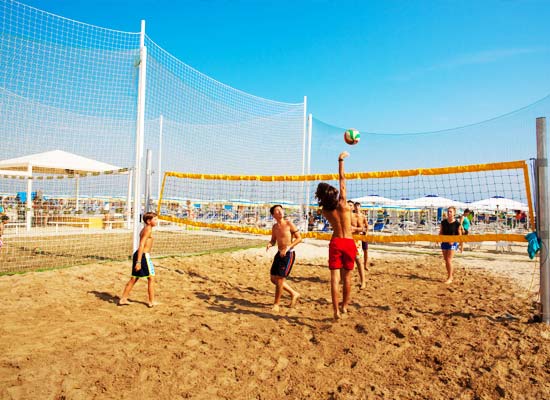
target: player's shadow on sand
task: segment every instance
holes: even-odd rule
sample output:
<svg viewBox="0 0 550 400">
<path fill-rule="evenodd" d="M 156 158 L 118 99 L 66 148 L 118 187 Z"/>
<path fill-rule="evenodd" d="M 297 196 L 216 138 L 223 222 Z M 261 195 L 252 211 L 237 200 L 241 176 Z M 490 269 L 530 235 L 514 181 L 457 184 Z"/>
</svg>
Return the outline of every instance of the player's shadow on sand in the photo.
<svg viewBox="0 0 550 400">
<path fill-rule="evenodd" d="M 312 277 L 294 276 L 290 276 L 287 281 L 294 282 L 306 282 L 317 283 L 326 284 L 329 282 L 328 280 L 313 276 Z"/>
<path fill-rule="evenodd" d="M 228 297 L 223 295 L 210 295 L 200 292 L 196 292 L 195 295 L 199 298 L 205 301 L 213 300 L 217 302 L 222 302 L 226 304 L 209 304 L 208 309 L 225 314 L 230 313 L 245 315 L 253 315 L 265 319 L 271 319 L 277 321 L 283 319 L 290 323 L 314 328 L 314 326 L 303 321 L 305 320 L 318 321 L 308 317 L 298 316 L 289 316 L 261 310 L 272 306 L 272 303 L 262 303 L 254 302 L 241 298 Z"/>
<path fill-rule="evenodd" d="M 113 304 L 117 305 L 119 300 L 119 296 L 114 296 L 111 294 L 106 292 L 90 291 L 87 293 L 92 294 L 95 296 L 99 299 L 107 302 Z"/>
<path fill-rule="evenodd" d="M 256 295 L 266 295 L 269 293 L 266 291 L 257 289 L 251 286 L 248 286 L 244 288 L 235 285 L 227 281 L 204 276 L 196 272 L 189 271 L 187 274 L 189 276 L 207 282 L 210 287 L 216 284 L 226 288 L 230 285 L 231 289 L 240 293 L 246 293 Z M 203 291 L 204 296 L 212 296 L 214 295 L 205 294 Z M 196 292 L 197 296 L 199 292 Z"/>
<path fill-rule="evenodd" d="M 118 305 L 120 298 L 119 296 L 114 296 L 111 294 L 106 292 L 90 291 L 87 293 L 92 294 L 101 300 L 118 306 Z M 134 300 L 129 299 L 128 301 L 131 303 L 144 304 L 142 305 L 149 306 L 146 302 Z"/>
<path fill-rule="evenodd" d="M 496 323 L 500 323 L 506 325 L 513 321 L 517 321 L 521 318 L 507 313 L 501 316 L 493 316 L 486 314 L 477 314 L 472 312 L 456 311 L 452 312 L 438 311 L 427 311 L 416 308 L 414 310 L 419 313 L 424 314 L 428 314 L 440 317 L 452 318 L 453 317 L 458 317 L 466 319 L 475 319 L 484 318 Z"/>
<path fill-rule="evenodd" d="M 199 298 L 203 300 L 209 300 L 213 298 L 215 301 L 224 302 L 232 304 L 241 306 L 254 308 L 263 307 L 269 306 L 269 303 L 260 303 L 254 302 L 241 298 L 237 298 L 227 297 L 223 295 L 209 295 L 202 292 L 196 292 L 195 295 Z"/>
<path fill-rule="evenodd" d="M 275 321 L 285 320 L 289 323 L 308 327 L 312 329 L 316 329 L 317 327 L 304 321 L 305 320 L 310 320 L 315 322 L 319 322 L 319 320 L 315 320 L 311 318 L 307 317 L 299 316 L 291 316 L 278 314 L 262 311 L 252 309 L 248 310 L 248 309 L 237 308 L 232 306 L 216 305 L 211 305 L 207 308 L 213 311 L 222 313 L 226 314 L 229 313 L 233 313 L 243 315 L 253 315 L 265 319 L 271 319 Z"/>
<path fill-rule="evenodd" d="M 391 274 L 395 277 L 399 278 L 403 278 L 411 280 L 421 280 L 431 282 L 441 282 L 441 279 L 438 279 L 426 276 L 419 275 L 414 273 L 402 274 L 397 273 L 395 274 Z"/>
</svg>

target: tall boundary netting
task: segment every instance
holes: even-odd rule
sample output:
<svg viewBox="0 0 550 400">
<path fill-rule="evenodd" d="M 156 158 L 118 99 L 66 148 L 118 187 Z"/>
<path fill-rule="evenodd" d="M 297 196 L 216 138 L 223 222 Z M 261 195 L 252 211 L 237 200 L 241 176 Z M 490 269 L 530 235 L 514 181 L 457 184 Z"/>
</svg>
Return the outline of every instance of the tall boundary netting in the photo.
<svg viewBox="0 0 550 400">
<path fill-rule="evenodd" d="M 228 174 L 245 174 L 252 168 L 262 174 L 303 174 L 305 146 L 305 103 L 284 103 L 258 97 L 223 84 L 185 64 L 167 52 L 146 36 L 145 43 L 147 50 L 147 78 L 145 114 L 146 126 L 145 148 L 153 148 L 153 165 L 159 165 L 162 171 L 186 171 L 198 173 L 216 173 L 221 170 Z"/>
<path fill-rule="evenodd" d="M 305 102 L 287 103 L 264 99 L 238 90 L 207 76 L 185 64 L 160 47 L 146 34 L 143 20 L 140 32 L 125 32 L 95 26 L 61 17 L 12 0 L 0 0 L 0 213 L 10 217 L 3 235 L 4 246 L 0 252 L 0 272 L 72 265 L 104 260 L 125 259 L 135 245 L 136 235 L 141 228 L 140 215 L 144 207 L 145 153 L 152 151 L 152 201 L 157 203 L 162 173 L 168 169 L 208 173 L 223 170 L 229 173 L 244 173 L 253 165 L 264 174 L 303 174 L 305 147 Z M 164 255 L 193 252 L 189 246 L 175 246 L 177 240 L 167 239 L 175 245 L 165 245 Z M 178 234 L 173 226 L 163 226 L 171 238 Z M 224 240 L 211 240 L 213 248 L 222 248 Z M 103 176 L 84 177 L 89 173 L 99 173 Z M 107 175 L 112 170 L 126 172 Z M 101 236 L 110 242 L 102 244 Z M 75 197 L 75 185 L 80 193 Z"/>
<path fill-rule="evenodd" d="M 369 222 L 369 234 L 354 236 L 358 240 L 380 243 L 425 241 L 440 242 L 439 225 L 448 206 L 455 206 L 460 212 L 469 207 L 473 212 L 472 228 L 468 236 L 446 236 L 445 241 L 473 242 L 494 241 L 525 242 L 524 235 L 532 230 L 534 217 L 528 161 L 517 161 L 425 169 L 346 173 L 348 199 L 359 202 Z M 166 172 L 164 178 L 158 212 L 161 220 L 174 222 L 198 229 L 228 231 L 268 235 L 273 222 L 268 209 L 275 204 L 282 204 L 289 217 L 300 227 L 304 237 L 323 239 L 330 239 L 330 228 L 313 201 L 313 195 L 318 183 L 324 181 L 338 188 L 338 174 L 325 174 L 284 176 L 201 174 Z M 306 224 L 303 217 L 305 209 L 310 217 Z"/>
</svg>

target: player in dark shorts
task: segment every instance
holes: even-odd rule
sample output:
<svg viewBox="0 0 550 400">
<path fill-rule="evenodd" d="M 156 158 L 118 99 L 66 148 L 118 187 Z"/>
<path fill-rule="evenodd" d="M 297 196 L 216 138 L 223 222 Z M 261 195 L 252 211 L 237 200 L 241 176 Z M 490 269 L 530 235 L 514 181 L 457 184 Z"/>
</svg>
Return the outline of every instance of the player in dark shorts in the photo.
<svg viewBox="0 0 550 400">
<path fill-rule="evenodd" d="M 140 239 L 139 246 L 133 255 L 132 260 L 132 271 L 130 279 L 126 285 L 118 304 L 121 305 L 126 305 L 130 304 L 128 298 L 136 282 L 141 278 L 147 278 L 148 284 L 148 306 L 152 307 L 158 303 L 154 301 L 154 288 L 155 272 L 153 264 L 151 260 L 150 254 L 153 244 L 153 228 L 158 225 L 158 219 L 156 213 L 152 212 L 148 212 L 143 215 L 144 228 L 140 231 Z"/>
<path fill-rule="evenodd" d="M 141 260 L 141 270 L 136 271 L 134 267 L 137 263 L 138 251 L 133 254 L 132 271 L 131 277 L 141 278 L 145 278 L 151 276 L 155 276 L 154 266 L 151 259 L 150 255 L 148 253 L 144 253 Z"/>
<path fill-rule="evenodd" d="M 279 304 L 284 290 L 291 295 L 290 308 L 295 306 L 300 294 L 290 286 L 286 280 L 291 271 L 295 261 L 295 256 L 294 247 L 302 241 L 301 236 L 298 230 L 292 221 L 286 219 L 284 215 L 284 211 L 281 205 L 275 205 L 270 208 L 270 212 L 276 222 L 273 226 L 271 239 L 267 245 L 266 251 L 272 247 L 277 246 L 277 252 L 274 257 L 270 273 L 271 282 L 275 285 L 275 296 L 273 310 L 277 312 L 280 308 Z"/>
<path fill-rule="evenodd" d="M 275 255 L 270 272 L 271 275 L 277 276 L 285 278 L 289 275 L 291 271 L 295 261 L 295 252 L 291 250 L 286 253 L 285 256 L 281 256 L 278 251 Z"/>
</svg>

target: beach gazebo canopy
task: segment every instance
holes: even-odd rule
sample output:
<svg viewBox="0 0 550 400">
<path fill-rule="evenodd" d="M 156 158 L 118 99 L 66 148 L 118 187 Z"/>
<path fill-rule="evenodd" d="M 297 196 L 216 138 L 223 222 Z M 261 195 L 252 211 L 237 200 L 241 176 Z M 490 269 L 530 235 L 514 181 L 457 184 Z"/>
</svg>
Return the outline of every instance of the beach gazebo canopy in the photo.
<svg viewBox="0 0 550 400">
<path fill-rule="evenodd" d="M 120 167 L 109 164 L 60 150 L 54 150 L 41 153 L 24 156 L 0 161 L 0 170 L 9 171 L 13 171 L 49 174 L 81 174 L 110 171 L 120 169 Z"/>
<path fill-rule="evenodd" d="M 79 183 L 78 176 L 90 173 L 95 173 L 122 169 L 120 167 L 95 160 L 60 150 L 54 150 L 0 161 L 0 171 L 5 174 L 9 173 L 30 178 L 37 173 L 41 174 L 70 175 L 76 175 L 76 207 L 78 210 L 78 187 Z M 30 211 L 31 205 L 32 179 L 27 179 L 27 214 L 27 229 L 30 229 L 31 221 L 31 215 Z"/>
</svg>

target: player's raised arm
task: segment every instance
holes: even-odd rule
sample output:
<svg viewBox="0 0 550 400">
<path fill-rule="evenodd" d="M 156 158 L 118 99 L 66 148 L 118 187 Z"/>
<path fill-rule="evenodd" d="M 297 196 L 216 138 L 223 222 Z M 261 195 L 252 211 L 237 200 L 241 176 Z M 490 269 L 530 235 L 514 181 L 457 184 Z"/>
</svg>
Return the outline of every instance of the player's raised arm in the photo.
<svg viewBox="0 0 550 400">
<path fill-rule="evenodd" d="M 344 159 L 349 156 L 348 152 L 345 151 L 341 153 L 340 154 L 338 158 L 339 175 L 340 195 L 340 201 L 346 201 L 346 189 L 345 180 L 344 163 Z"/>
</svg>

